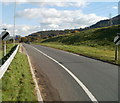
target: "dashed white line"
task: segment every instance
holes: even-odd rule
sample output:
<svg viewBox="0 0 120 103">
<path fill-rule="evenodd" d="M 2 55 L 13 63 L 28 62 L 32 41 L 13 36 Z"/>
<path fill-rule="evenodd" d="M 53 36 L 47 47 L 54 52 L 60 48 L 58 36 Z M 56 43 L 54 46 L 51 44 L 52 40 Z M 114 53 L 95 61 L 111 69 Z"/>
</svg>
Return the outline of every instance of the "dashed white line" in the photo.
<svg viewBox="0 0 120 103">
<path fill-rule="evenodd" d="M 63 65 L 61 64 L 56 60 L 44 53 L 38 49 L 32 46 L 30 46 L 39 52 L 53 61 L 63 68 L 63 69 L 69 73 L 79 85 L 79 86 L 83 87 L 82 88 L 88 96 L 93 103 L 98 103 L 97 99 L 95 97 L 88 89 L 75 75 L 68 69 Z"/>
</svg>

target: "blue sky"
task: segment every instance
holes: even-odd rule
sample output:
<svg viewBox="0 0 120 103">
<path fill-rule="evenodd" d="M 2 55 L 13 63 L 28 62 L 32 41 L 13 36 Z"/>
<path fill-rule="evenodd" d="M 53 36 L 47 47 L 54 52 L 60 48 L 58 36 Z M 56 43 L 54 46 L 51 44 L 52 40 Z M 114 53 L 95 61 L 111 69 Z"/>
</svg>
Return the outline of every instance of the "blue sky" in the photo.
<svg viewBox="0 0 120 103">
<path fill-rule="evenodd" d="M 36 31 L 41 30 L 67 29 L 84 27 L 89 26 L 97 22 L 97 21 L 109 18 L 109 14 L 111 13 L 112 17 L 116 16 L 118 13 L 118 7 L 117 9 L 118 3 L 116 2 L 94 2 L 76 3 L 54 3 L 50 2 L 52 3 L 17 3 L 16 8 L 16 34 L 18 34 L 22 36 L 24 36 Z M 3 26 L 4 27 L 8 28 L 12 35 L 12 31 L 14 22 L 13 16 L 14 18 L 14 3 L 2 3 L 2 5 L 0 4 L 2 7 L 2 13 L 0 13 L 0 20 L 2 20 Z"/>
</svg>

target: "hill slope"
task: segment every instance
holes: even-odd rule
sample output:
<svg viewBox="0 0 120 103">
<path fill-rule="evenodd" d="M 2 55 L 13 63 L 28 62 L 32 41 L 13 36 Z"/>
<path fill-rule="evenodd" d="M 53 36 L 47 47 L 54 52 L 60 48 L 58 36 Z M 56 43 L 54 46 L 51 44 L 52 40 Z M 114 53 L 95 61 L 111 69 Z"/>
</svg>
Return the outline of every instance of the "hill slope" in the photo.
<svg viewBox="0 0 120 103">
<path fill-rule="evenodd" d="M 91 28 L 95 28 L 106 27 L 111 25 L 111 21 L 112 23 L 112 25 L 116 25 L 120 24 L 120 15 L 117 16 L 110 19 L 104 20 L 102 20 L 91 26 L 89 27 Z"/>
<path fill-rule="evenodd" d="M 41 31 L 33 33 L 27 36 L 28 40 L 32 42 L 34 41 L 38 41 L 42 39 L 45 39 L 50 38 L 56 36 L 65 35 L 69 33 L 71 33 L 75 34 L 73 33 L 83 31 L 96 28 L 106 27 L 110 26 L 110 19 L 106 19 L 108 20 L 102 20 L 93 25 L 89 27 L 87 27 L 83 29 L 82 28 L 78 29 L 71 29 L 67 30 L 69 29 L 61 30 L 55 30 Z M 113 25 L 117 25 L 120 24 L 120 15 L 117 16 L 112 18 L 112 23 Z"/>
<path fill-rule="evenodd" d="M 47 39 L 41 42 L 58 42 L 63 43 L 69 45 L 85 45 L 94 47 L 97 46 L 114 46 L 114 41 L 113 43 L 114 37 L 118 34 L 116 33 L 120 32 L 120 25 L 116 25 L 116 26 L 109 27 L 105 27 L 101 28 L 93 29 L 88 30 L 75 33 L 70 34 L 63 36 L 54 37 L 49 39 Z"/>
</svg>

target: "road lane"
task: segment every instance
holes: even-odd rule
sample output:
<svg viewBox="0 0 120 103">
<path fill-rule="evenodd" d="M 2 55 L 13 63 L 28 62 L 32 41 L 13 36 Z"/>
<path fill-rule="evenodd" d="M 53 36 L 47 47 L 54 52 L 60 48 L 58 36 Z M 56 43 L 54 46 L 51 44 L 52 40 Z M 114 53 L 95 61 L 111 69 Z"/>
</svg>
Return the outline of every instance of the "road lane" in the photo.
<svg viewBox="0 0 120 103">
<path fill-rule="evenodd" d="M 51 88 L 55 90 L 51 91 L 53 90 L 50 90 L 50 96 L 55 93 L 55 98 L 54 96 L 50 97 L 53 100 L 58 101 L 59 101 L 59 99 L 63 101 L 82 101 L 87 100 L 85 101 L 90 101 L 90 100 L 84 91 L 79 86 L 75 81 L 68 73 L 63 70 L 63 68 L 62 68 L 54 62 L 49 59 L 41 54 L 30 46 L 29 45 L 25 45 L 25 47 L 27 51 L 33 65 L 37 71 L 37 77 L 40 78 L 44 79 L 45 78 L 46 79 L 45 82 L 49 82 L 50 81 L 49 86 L 50 87 L 46 89 L 51 89 Z M 45 99 L 47 100 L 51 100 L 51 99 Z M 44 75 L 44 78 L 41 78 L 43 77 Z M 60 95 L 60 99 L 59 97 Z M 49 81 L 48 80 L 49 78 Z"/>
<path fill-rule="evenodd" d="M 85 85 L 95 96 L 99 101 L 117 101 L 118 99 L 118 68 L 117 66 L 106 63 L 81 56 L 74 55 L 70 54 L 70 53 L 55 49 L 41 46 L 37 45 L 31 45 L 33 46 L 41 51 L 45 53 L 56 60 L 62 64 L 66 67 L 78 77 Z M 39 53 L 30 46 L 26 45 L 24 46 L 26 47 L 28 52 L 32 59 L 34 58 L 34 62 L 35 61 L 39 60 L 40 62 L 38 63 L 41 68 L 45 74 L 49 77 L 51 84 L 58 92 L 60 96 L 60 97 L 63 101 L 67 100 L 80 101 L 89 101 L 89 99 L 85 92 L 82 89 L 74 80 L 74 79 L 69 76 L 62 68 L 55 63 L 44 56 L 40 53 Z M 36 59 L 35 57 L 36 53 L 38 54 Z M 36 52 L 35 53 L 35 54 L 32 53 Z M 58 82 L 60 83 L 55 83 Z M 60 85 L 55 85 L 58 84 Z M 39 58 L 38 56 L 39 54 Z"/>
</svg>

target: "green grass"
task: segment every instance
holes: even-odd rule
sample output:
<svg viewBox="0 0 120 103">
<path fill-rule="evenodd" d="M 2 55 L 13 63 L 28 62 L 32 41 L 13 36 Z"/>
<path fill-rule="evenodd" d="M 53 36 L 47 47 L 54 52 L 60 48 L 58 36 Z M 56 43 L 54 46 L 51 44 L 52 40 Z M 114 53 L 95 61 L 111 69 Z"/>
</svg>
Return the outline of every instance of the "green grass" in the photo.
<svg viewBox="0 0 120 103">
<path fill-rule="evenodd" d="M 14 46 L 13 43 L 7 43 L 6 46 L 6 55 L 9 53 Z M 0 54 L 0 59 L 3 58 L 3 52 L 2 45 L 4 44 L 1 44 L 1 45 L 0 49 L 1 47 Z"/>
<path fill-rule="evenodd" d="M 38 44 L 47 46 L 64 50 L 79 54 L 83 54 L 83 55 L 91 57 L 102 60 L 107 61 L 109 62 L 118 64 L 118 60 L 117 63 L 114 59 L 115 53 L 115 45 L 113 41 L 115 36 L 116 36 L 119 31 L 120 33 L 120 25 L 114 25 L 116 26 L 106 27 L 99 28 L 87 30 L 75 33 L 72 33 L 65 35 L 55 37 L 40 41 L 42 42 L 40 43 L 36 43 Z"/>
<path fill-rule="evenodd" d="M 116 36 L 119 31 L 120 33 L 120 25 L 116 25 L 118 26 L 106 27 L 100 28 L 87 30 L 75 33 L 69 34 L 64 36 L 60 36 L 47 39 L 41 42 L 44 42 L 42 43 L 47 42 L 58 42 L 68 45 L 84 45 L 93 47 L 104 46 L 108 46 L 110 48 L 114 48 L 114 46 L 115 46 L 113 41 L 115 36 Z"/>
<path fill-rule="evenodd" d="M 82 45 L 66 45 L 61 43 L 55 42 L 50 42 L 48 43 L 36 43 L 34 44 L 38 44 L 46 46 L 55 48 L 71 52 L 75 53 L 80 54 L 94 58 L 106 61 L 113 63 L 116 63 L 114 57 L 115 53 L 114 49 L 109 49 L 108 47 L 104 47 L 100 46 L 96 48 L 97 47 L 93 47 Z"/>
<path fill-rule="evenodd" d="M 17 54 L 11 64 L 9 68 L 5 74 L 1 81 L 2 81 L 2 101 L 37 101 L 34 88 L 34 84 L 30 71 L 29 66 L 26 55 L 25 55 L 21 53 L 17 53 Z"/>
<path fill-rule="evenodd" d="M 2 64 L 4 64 L 4 63 L 10 56 L 14 51 L 17 46 L 17 44 L 15 45 L 11 44 L 7 44 L 6 47 L 6 56 L 3 56 L 2 54 Z"/>
<path fill-rule="evenodd" d="M 3 57 L 3 53 L 1 49 L 0 54 L 0 59 Z"/>
<path fill-rule="evenodd" d="M 14 46 L 13 43 L 10 43 L 6 45 L 6 54 L 8 54 Z"/>
</svg>

